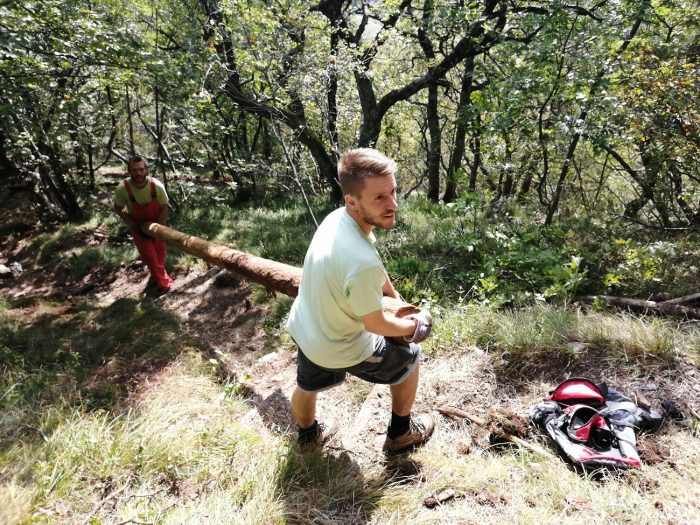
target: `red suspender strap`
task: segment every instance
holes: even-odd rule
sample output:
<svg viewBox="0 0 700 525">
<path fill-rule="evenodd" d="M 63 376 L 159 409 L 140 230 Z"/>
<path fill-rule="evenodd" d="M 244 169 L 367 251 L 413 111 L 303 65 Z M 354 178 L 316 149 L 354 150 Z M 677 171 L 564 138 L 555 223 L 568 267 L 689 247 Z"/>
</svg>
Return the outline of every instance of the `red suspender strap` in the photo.
<svg viewBox="0 0 700 525">
<path fill-rule="evenodd" d="M 130 187 L 128 180 L 125 180 L 124 183 L 125 188 L 127 192 L 129 199 L 132 203 L 136 202 L 135 198 Z"/>
<path fill-rule="evenodd" d="M 129 199 L 133 203 L 137 202 L 129 185 L 128 180 L 125 180 L 124 183 Z M 151 193 L 151 200 L 157 199 L 157 191 L 156 184 L 152 178 L 150 183 Z"/>
</svg>

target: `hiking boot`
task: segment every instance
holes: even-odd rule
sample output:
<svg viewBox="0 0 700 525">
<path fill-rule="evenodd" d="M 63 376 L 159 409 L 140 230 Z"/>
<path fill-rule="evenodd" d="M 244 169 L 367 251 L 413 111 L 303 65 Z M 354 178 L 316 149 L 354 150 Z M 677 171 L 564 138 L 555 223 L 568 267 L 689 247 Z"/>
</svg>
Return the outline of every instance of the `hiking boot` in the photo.
<svg viewBox="0 0 700 525">
<path fill-rule="evenodd" d="M 298 445 L 306 447 L 321 447 L 331 440 L 337 432 L 337 425 L 334 419 L 329 419 L 326 421 L 317 423 L 317 429 L 312 438 L 302 438 L 301 434 L 298 438 Z"/>
<path fill-rule="evenodd" d="M 385 454 L 390 455 L 406 452 L 427 442 L 434 430 L 435 422 L 431 414 L 425 413 L 411 419 L 409 430 L 404 434 L 392 439 L 387 436 L 383 446 L 383 450 Z"/>
</svg>

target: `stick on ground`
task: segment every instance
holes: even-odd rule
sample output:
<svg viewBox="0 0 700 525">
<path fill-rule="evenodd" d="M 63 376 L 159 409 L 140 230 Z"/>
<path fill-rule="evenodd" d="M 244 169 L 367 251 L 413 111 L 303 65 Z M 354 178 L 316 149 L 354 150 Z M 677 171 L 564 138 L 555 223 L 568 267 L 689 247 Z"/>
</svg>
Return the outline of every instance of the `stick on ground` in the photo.
<svg viewBox="0 0 700 525">
<path fill-rule="evenodd" d="M 526 449 L 536 453 L 544 457 L 552 459 L 559 459 L 555 455 L 549 452 L 537 445 L 530 443 L 523 439 L 504 432 L 499 432 L 498 437 L 514 443 Z M 451 417 L 467 419 L 481 427 L 486 429 L 491 430 L 485 421 L 462 410 L 446 406 L 437 407 L 438 412 Z"/>
</svg>

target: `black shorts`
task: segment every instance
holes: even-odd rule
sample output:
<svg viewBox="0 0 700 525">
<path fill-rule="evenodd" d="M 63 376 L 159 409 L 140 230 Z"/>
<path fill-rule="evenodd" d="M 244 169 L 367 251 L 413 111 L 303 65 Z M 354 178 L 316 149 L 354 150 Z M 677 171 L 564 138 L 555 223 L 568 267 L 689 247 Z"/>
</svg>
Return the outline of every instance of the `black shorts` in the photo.
<svg viewBox="0 0 700 525">
<path fill-rule="evenodd" d="M 307 392 L 317 392 L 325 390 L 342 383 L 348 373 L 372 383 L 395 385 L 404 381 L 418 364 L 420 352 L 420 346 L 413 343 L 400 343 L 391 338 L 379 336 L 376 339 L 376 348 L 374 353 L 364 361 L 348 368 L 336 369 L 327 369 L 312 362 L 298 348 L 297 361 L 297 384 L 300 389 Z"/>
</svg>

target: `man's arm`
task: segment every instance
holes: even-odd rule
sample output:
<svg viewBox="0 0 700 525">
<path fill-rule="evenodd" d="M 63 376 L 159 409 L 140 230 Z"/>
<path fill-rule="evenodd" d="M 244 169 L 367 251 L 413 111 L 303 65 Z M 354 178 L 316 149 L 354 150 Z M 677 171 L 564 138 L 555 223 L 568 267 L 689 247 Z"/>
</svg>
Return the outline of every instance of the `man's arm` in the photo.
<svg viewBox="0 0 700 525">
<path fill-rule="evenodd" d="M 166 221 L 169 211 L 169 207 L 166 203 L 165 205 L 160 205 L 158 218 L 157 222 L 162 225 L 166 225 Z"/>
<path fill-rule="evenodd" d="M 390 337 L 409 337 L 413 335 L 416 328 L 416 323 L 413 319 L 407 318 L 400 318 L 385 315 L 382 310 L 377 310 L 362 317 L 363 322 L 366 330 L 375 334 Z"/>
<path fill-rule="evenodd" d="M 131 228 L 136 228 L 136 223 L 126 211 L 124 211 L 124 206 L 120 207 L 116 203 L 113 208 L 115 212 L 122 220 L 126 224 Z"/>
</svg>

